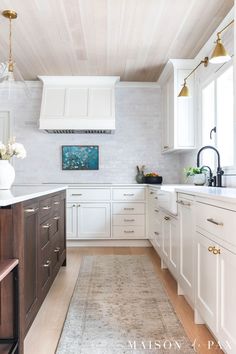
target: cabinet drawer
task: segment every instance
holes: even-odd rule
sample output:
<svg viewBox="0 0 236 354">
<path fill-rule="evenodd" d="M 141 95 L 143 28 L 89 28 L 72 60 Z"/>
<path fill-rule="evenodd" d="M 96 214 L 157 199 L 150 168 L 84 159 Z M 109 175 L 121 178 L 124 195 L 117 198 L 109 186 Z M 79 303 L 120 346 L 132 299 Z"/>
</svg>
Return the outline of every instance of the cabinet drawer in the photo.
<svg viewBox="0 0 236 354">
<path fill-rule="evenodd" d="M 67 191 L 67 195 L 68 201 L 109 201 L 111 198 L 111 194 L 110 189 L 106 188 L 102 189 L 91 188 L 91 189 L 76 188 L 74 189 L 68 189 Z"/>
<path fill-rule="evenodd" d="M 54 211 L 58 211 L 60 209 L 60 205 L 62 202 L 60 194 L 58 194 L 52 198 L 52 203 L 53 209 Z"/>
<path fill-rule="evenodd" d="M 136 201 L 140 200 L 144 201 L 145 199 L 145 189 L 135 188 L 116 188 L 118 189 L 113 189 L 113 200 L 118 201 L 118 200 L 125 201 Z"/>
<path fill-rule="evenodd" d="M 40 267 L 39 271 L 40 279 L 40 287 L 43 293 L 45 292 L 46 293 L 49 286 L 51 272 L 51 268 L 50 247 L 51 246 L 49 242 L 40 252 Z"/>
<path fill-rule="evenodd" d="M 235 231 L 236 227 L 236 212 L 229 210 L 210 205 L 202 203 L 196 202 L 196 222 L 197 226 L 216 236 L 233 245 L 236 245 Z"/>
<path fill-rule="evenodd" d="M 113 238 L 124 238 L 131 239 L 129 238 L 135 239 L 139 238 L 143 239 L 146 238 L 145 231 L 145 227 L 143 226 L 113 226 Z"/>
<path fill-rule="evenodd" d="M 134 225 L 141 226 L 145 224 L 145 216 L 143 215 L 128 215 L 128 217 L 125 215 L 113 215 L 113 225 L 121 226 L 128 225 Z"/>
<path fill-rule="evenodd" d="M 50 215 L 52 211 L 52 198 L 46 198 L 48 199 L 43 199 L 39 204 L 39 215 L 40 221 L 47 219 Z"/>
<path fill-rule="evenodd" d="M 113 203 L 113 214 L 135 214 L 145 214 L 145 204 L 143 203 Z"/>
</svg>

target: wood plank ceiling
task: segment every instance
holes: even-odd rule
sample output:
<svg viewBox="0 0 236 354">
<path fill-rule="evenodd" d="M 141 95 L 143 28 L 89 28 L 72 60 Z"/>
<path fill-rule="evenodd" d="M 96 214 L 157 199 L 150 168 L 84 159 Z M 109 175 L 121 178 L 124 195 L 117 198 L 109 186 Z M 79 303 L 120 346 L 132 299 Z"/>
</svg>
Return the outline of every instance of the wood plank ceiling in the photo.
<svg viewBox="0 0 236 354">
<path fill-rule="evenodd" d="M 164 65 L 169 58 L 193 58 L 233 6 L 233 0 L 0 0 L 0 10 L 13 9 L 18 12 L 18 17 L 13 24 L 13 51 L 14 57 L 25 79 L 36 79 L 38 75 L 119 75 L 124 81 L 156 81 Z M 0 62 L 7 58 L 8 24 L 7 20 L 1 16 L 0 21 Z"/>
</svg>

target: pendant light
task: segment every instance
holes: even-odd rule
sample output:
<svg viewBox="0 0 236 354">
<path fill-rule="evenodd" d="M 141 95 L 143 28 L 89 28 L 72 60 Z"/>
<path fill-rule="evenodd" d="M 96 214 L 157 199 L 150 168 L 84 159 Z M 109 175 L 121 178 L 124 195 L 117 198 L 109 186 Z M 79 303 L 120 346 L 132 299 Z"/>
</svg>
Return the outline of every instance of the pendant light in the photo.
<svg viewBox="0 0 236 354">
<path fill-rule="evenodd" d="M 233 19 L 230 23 L 225 26 L 222 30 L 217 33 L 217 36 L 216 45 L 211 56 L 209 60 L 210 63 L 217 64 L 222 64 L 227 62 L 231 60 L 231 57 L 227 51 L 222 43 L 221 34 L 230 26 L 234 23 L 234 21 Z"/>
<path fill-rule="evenodd" d="M 180 98 L 186 97 L 191 97 L 189 89 L 187 85 L 187 80 L 197 69 L 200 65 L 204 64 L 205 67 L 207 67 L 209 61 L 208 57 L 205 57 L 204 60 L 201 61 L 184 79 L 184 82 L 182 86 L 183 86 L 178 95 L 178 97 L 182 97 Z"/>
<path fill-rule="evenodd" d="M 23 89 L 25 94 L 28 96 L 30 95 L 29 90 L 13 58 L 12 51 L 12 20 L 17 19 L 17 13 L 13 10 L 4 10 L 2 13 L 3 16 L 9 20 L 9 49 L 8 60 L 5 62 L 0 64 L 0 87 L 1 91 L 5 98 L 6 93 L 9 99 L 14 91 L 19 88 Z"/>
</svg>

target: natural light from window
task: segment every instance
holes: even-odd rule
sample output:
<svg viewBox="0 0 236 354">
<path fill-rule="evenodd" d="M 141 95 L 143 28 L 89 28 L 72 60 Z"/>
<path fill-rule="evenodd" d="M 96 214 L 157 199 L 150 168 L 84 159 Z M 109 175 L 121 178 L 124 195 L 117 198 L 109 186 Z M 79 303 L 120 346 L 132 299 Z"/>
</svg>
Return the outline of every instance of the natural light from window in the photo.
<svg viewBox="0 0 236 354">
<path fill-rule="evenodd" d="M 214 146 L 219 150 L 221 157 L 221 166 L 231 168 L 234 166 L 234 127 L 233 104 L 233 66 L 231 66 L 216 78 L 215 78 L 207 85 L 202 90 L 202 145 L 210 145 Z M 213 151 L 207 150 L 203 152 L 202 159 L 202 165 L 209 165 L 214 171 L 215 167 L 216 157 Z M 216 132 L 212 131 L 216 126 Z"/>
</svg>

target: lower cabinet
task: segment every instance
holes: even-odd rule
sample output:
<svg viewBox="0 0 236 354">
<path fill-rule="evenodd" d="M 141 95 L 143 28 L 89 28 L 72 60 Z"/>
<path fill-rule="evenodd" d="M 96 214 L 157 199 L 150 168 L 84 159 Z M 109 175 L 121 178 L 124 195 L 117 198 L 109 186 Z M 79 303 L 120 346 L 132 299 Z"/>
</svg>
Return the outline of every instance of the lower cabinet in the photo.
<svg viewBox="0 0 236 354">
<path fill-rule="evenodd" d="M 24 302 L 25 326 L 28 327 L 31 323 L 34 317 L 38 307 L 39 301 L 38 280 L 39 276 L 38 271 L 37 257 L 38 243 L 38 202 L 33 203 L 26 203 L 24 209 L 24 287 L 25 291 Z"/>
<path fill-rule="evenodd" d="M 180 239 L 179 250 L 180 259 L 179 266 L 179 271 L 178 284 L 180 285 L 182 292 L 193 307 L 194 303 L 194 262 L 195 258 L 194 249 L 194 225 L 195 221 L 194 216 L 194 201 L 192 196 L 180 194 L 178 197 L 178 205 L 179 227 L 179 241 Z"/>
<path fill-rule="evenodd" d="M 23 206 L 24 216 L 24 220 L 23 224 L 24 230 L 24 255 L 23 259 L 24 265 L 24 291 L 23 289 L 24 297 L 24 332 L 26 334 L 38 311 L 60 267 L 65 261 L 66 256 L 65 225 L 65 201 L 66 194 L 62 192 L 54 196 L 50 197 L 35 199 L 33 201 L 25 202 Z"/>
<path fill-rule="evenodd" d="M 110 207 L 110 203 L 67 203 L 67 238 L 72 239 L 103 239 L 110 238 L 111 234 L 111 220 L 110 213 L 111 215 Z"/>
<path fill-rule="evenodd" d="M 235 324 L 236 302 L 235 303 L 236 295 L 235 277 L 236 271 L 236 254 L 233 253 L 205 236 L 197 232 L 196 240 L 197 250 L 197 278 L 196 301 L 196 307 L 202 318 L 211 330 L 223 347 L 227 353 L 236 353 L 236 329 Z"/>
<path fill-rule="evenodd" d="M 172 216 L 168 214 L 161 212 L 162 220 L 162 251 L 163 259 L 166 264 L 173 275 L 176 277 L 178 276 L 179 266 L 179 235 L 178 220 Z"/>
</svg>

